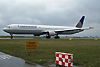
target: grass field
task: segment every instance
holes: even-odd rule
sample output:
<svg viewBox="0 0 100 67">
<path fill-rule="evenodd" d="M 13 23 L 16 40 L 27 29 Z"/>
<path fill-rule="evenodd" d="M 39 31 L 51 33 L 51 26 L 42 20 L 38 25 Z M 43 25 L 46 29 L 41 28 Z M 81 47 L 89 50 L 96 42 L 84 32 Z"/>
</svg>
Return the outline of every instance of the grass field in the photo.
<svg viewBox="0 0 100 67">
<path fill-rule="evenodd" d="M 65 39 L 11 39 L 13 40 L 9 39 L 4 39 L 2 40 L 1 38 L 0 43 L 0 52 L 3 52 L 9 54 L 13 56 L 19 57 L 26 60 L 36 63 L 43 65 L 54 64 L 55 62 L 55 52 L 61 52 L 72 53 L 74 58 L 73 60 L 74 65 L 86 67 L 99 67 L 100 65 L 100 40 L 98 39 L 99 40 L 87 39 L 74 39 L 70 41 L 71 40 Z M 38 48 L 37 53 L 34 53 L 34 51 L 28 51 L 28 54 L 26 54 L 25 47 L 25 42 L 28 41 L 38 41 Z"/>
</svg>

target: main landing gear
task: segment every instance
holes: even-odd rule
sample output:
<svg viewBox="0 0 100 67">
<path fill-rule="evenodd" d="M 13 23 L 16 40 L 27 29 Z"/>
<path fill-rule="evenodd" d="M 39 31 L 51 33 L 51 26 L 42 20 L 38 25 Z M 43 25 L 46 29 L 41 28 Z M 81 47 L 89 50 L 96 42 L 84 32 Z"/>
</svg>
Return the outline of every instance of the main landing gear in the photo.
<svg viewBox="0 0 100 67">
<path fill-rule="evenodd" d="M 52 37 L 50 36 L 49 33 L 50 32 L 46 33 L 46 38 L 48 39 Z M 57 39 L 61 38 L 59 37 L 57 33 L 54 38 Z"/>
<path fill-rule="evenodd" d="M 50 36 L 49 33 L 50 32 L 46 33 L 46 38 L 48 39 L 52 37 Z"/>
<path fill-rule="evenodd" d="M 46 36 L 47 39 L 51 38 L 51 36 Z"/>
<path fill-rule="evenodd" d="M 54 38 L 56 39 L 58 39 L 61 38 L 57 35 L 56 34 Z"/>
<path fill-rule="evenodd" d="M 11 37 L 12 40 L 13 38 L 13 34 L 10 33 Z"/>
</svg>

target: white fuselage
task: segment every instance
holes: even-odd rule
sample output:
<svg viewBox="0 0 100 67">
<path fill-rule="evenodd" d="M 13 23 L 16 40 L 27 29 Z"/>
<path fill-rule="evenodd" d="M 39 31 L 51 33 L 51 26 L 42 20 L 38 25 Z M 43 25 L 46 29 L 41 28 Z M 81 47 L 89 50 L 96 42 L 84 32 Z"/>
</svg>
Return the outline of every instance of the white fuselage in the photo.
<svg viewBox="0 0 100 67">
<path fill-rule="evenodd" d="M 12 34 L 28 34 L 41 35 L 45 33 L 43 32 L 55 32 L 55 30 L 60 30 L 69 29 L 67 30 L 72 29 L 79 29 L 75 27 L 63 26 L 56 26 L 42 25 L 34 25 L 20 24 L 12 24 L 10 25 L 9 25 L 3 29 L 5 32 Z M 73 34 L 79 32 L 81 31 L 74 31 L 70 32 L 72 31 L 68 32 L 69 31 L 65 32 L 67 31 L 60 33 L 60 32 L 57 34 Z"/>
</svg>

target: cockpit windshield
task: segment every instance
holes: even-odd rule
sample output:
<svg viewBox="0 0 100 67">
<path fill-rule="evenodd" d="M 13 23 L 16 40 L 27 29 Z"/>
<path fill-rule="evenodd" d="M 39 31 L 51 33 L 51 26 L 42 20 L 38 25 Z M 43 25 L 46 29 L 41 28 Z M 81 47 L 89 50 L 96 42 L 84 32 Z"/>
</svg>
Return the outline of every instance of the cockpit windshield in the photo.
<svg viewBox="0 0 100 67">
<path fill-rule="evenodd" d="M 6 26 L 6 28 L 10 28 L 10 26 Z"/>
</svg>

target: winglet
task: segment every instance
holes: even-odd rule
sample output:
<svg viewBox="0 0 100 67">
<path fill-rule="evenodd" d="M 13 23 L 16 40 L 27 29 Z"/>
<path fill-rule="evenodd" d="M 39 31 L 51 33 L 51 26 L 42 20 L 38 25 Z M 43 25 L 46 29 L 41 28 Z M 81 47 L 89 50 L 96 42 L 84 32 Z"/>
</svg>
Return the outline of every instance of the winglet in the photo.
<svg viewBox="0 0 100 67">
<path fill-rule="evenodd" d="M 82 17 L 76 26 L 78 28 L 82 28 L 85 16 L 82 16 Z"/>
</svg>

